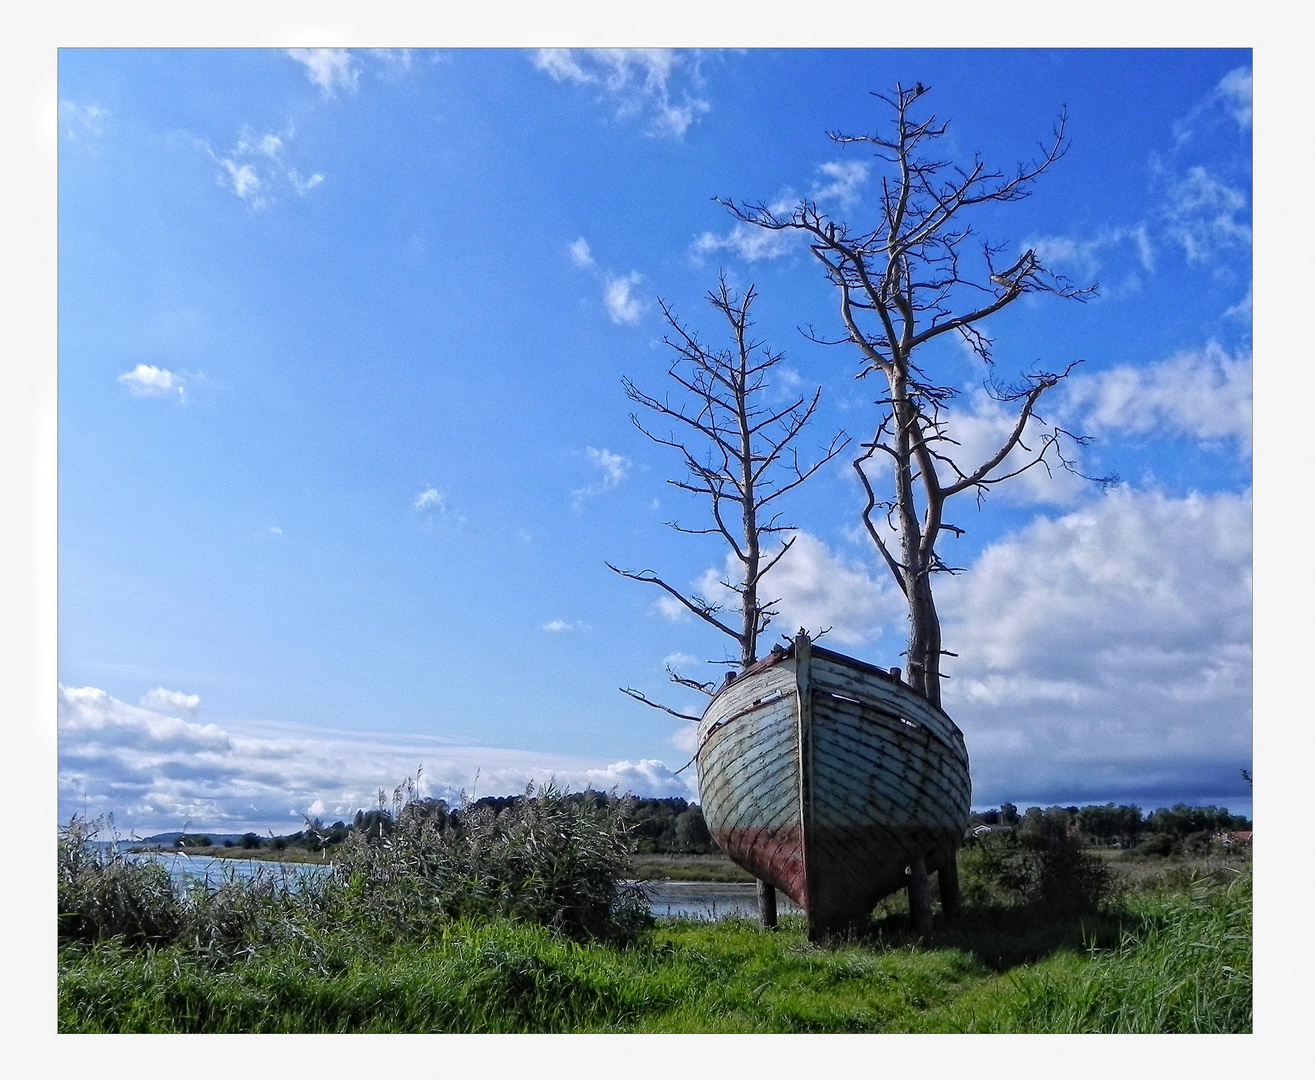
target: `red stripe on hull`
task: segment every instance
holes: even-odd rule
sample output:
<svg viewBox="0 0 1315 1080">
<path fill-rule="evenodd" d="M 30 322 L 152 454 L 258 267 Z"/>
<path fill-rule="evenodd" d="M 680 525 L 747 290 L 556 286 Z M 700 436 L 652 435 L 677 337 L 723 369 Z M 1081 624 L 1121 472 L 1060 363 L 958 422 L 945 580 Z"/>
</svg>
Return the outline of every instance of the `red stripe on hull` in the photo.
<svg viewBox="0 0 1315 1080">
<path fill-rule="evenodd" d="M 848 826 L 814 826 L 811 838 L 809 865 L 805 868 L 798 825 L 771 827 L 747 827 L 713 830 L 714 841 L 735 862 L 787 895 L 810 916 L 810 924 L 826 931 L 865 923 L 877 901 L 906 886 L 906 868 L 919 853 L 927 856 L 928 871 L 934 871 L 959 842 L 958 830 L 921 827 Z M 806 880 L 811 877 L 811 896 L 806 895 Z"/>
<path fill-rule="evenodd" d="M 805 878 L 798 824 L 771 827 L 746 827 L 714 829 L 712 833 L 715 842 L 734 862 L 746 869 L 756 877 L 772 885 L 803 907 Z"/>
</svg>

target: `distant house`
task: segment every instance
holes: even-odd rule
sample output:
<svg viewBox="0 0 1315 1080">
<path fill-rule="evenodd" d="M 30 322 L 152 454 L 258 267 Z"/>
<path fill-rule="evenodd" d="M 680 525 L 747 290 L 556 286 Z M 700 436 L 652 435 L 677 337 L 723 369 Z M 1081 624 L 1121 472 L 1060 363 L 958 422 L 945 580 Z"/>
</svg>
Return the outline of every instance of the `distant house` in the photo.
<svg viewBox="0 0 1315 1080">
<path fill-rule="evenodd" d="M 994 833 L 1011 833 L 1016 830 L 1014 826 L 1006 825 L 997 825 L 979 824 L 967 830 L 966 837 L 973 838 L 980 838 L 986 835 Z"/>
<path fill-rule="evenodd" d="M 1233 831 L 1231 832 L 1220 832 L 1213 835 L 1211 840 L 1228 850 L 1235 847 L 1248 846 L 1252 845 L 1252 831 Z"/>
</svg>

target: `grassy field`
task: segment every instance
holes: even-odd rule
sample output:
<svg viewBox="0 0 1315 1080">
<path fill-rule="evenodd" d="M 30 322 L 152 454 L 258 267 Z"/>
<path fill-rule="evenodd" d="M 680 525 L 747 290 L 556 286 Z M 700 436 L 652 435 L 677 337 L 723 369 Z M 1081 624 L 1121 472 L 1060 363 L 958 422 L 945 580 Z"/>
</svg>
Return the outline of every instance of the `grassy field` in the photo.
<svg viewBox="0 0 1315 1080">
<path fill-rule="evenodd" d="M 339 873 L 303 880 L 272 868 L 215 882 L 173 883 L 166 869 L 90 843 L 98 826 L 76 819 L 61 833 L 59 848 L 59 1031 L 76 1032 L 1247 1032 L 1252 1028 L 1250 860 L 1136 858 L 1087 848 L 1057 821 L 963 848 L 958 859 L 966 904 L 954 916 L 938 911 L 928 939 L 912 936 L 903 893 L 882 902 L 861 934 L 819 945 L 807 942 L 802 917 L 786 917 L 774 933 L 745 920 L 654 923 L 634 876 L 723 879 L 731 872 L 720 858 L 635 858 L 620 807 L 590 808 L 549 787 L 507 808 L 471 810 L 456 825 L 424 803 L 406 800 L 405 788 L 386 839 L 354 834 L 336 851 Z"/>
<path fill-rule="evenodd" d="M 59 1025 L 61 1031 L 214 1032 L 558 1032 L 1073 1032 L 1249 1031 L 1251 1026 L 1251 919 L 1249 875 L 1216 876 L 1127 896 L 1116 913 L 1071 920 L 1046 919 L 1021 908 L 968 909 L 954 919 L 938 915 L 931 942 L 915 942 L 899 910 L 879 913 L 868 936 L 823 946 L 807 944 L 801 917 L 785 918 L 778 932 L 764 932 L 748 921 L 662 923 L 631 948 L 570 941 L 546 928 L 503 920 L 455 920 L 417 941 L 310 930 L 239 959 L 217 962 L 180 945 L 138 952 L 114 943 L 68 945 L 60 951 Z"/>
</svg>

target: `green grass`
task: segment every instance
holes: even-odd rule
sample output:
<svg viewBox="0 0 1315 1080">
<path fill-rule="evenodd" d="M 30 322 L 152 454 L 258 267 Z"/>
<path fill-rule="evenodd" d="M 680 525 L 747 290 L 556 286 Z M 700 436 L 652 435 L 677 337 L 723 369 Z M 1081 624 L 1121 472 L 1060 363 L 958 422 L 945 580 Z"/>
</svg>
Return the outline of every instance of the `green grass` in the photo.
<svg viewBox="0 0 1315 1080">
<path fill-rule="evenodd" d="M 459 920 L 441 924 L 421 940 L 408 941 L 344 929 L 283 938 L 246 958 L 215 961 L 178 946 L 136 952 L 113 943 L 68 945 L 60 953 L 59 1025 L 61 1031 L 359 1032 L 819 1032 L 1250 1031 L 1250 878 L 1226 886 L 1200 882 L 1187 891 L 1133 897 L 1118 915 L 1049 921 L 1019 909 L 976 909 L 952 919 L 939 917 L 932 943 L 915 943 L 901 914 L 879 917 L 865 938 L 819 946 L 806 942 L 802 917 L 785 917 L 778 932 L 765 933 L 748 920 L 661 923 L 632 948 L 569 940 L 547 928 L 502 920 Z"/>
</svg>

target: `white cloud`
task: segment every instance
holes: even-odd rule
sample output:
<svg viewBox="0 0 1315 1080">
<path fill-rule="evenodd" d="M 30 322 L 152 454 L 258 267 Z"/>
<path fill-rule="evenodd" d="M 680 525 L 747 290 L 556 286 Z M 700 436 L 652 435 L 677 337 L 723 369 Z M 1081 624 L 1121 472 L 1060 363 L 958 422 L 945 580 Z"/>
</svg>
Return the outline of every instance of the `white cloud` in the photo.
<svg viewBox="0 0 1315 1080">
<path fill-rule="evenodd" d="M 287 49 L 288 55 L 304 66 L 308 79 L 327 97 L 335 97 L 339 91 L 354 92 L 357 88 L 361 71 L 361 64 L 348 50 L 327 48 L 303 49 Z"/>
<path fill-rule="evenodd" d="M 1144 223 L 1139 226 L 1107 229 L 1088 239 L 1080 239 L 1064 236 L 1037 236 L 1029 238 L 1022 246 L 1023 250 L 1033 249 L 1044 266 L 1057 271 L 1071 273 L 1085 279 L 1093 278 L 1104 266 L 1104 253 L 1112 250 L 1117 253 L 1130 246 L 1134 251 L 1143 270 L 1153 272 L 1155 268 L 1155 250 L 1150 231 Z"/>
<path fill-rule="evenodd" d="M 413 502 L 413 507 L 418 510 L 433 506 L 441 513 L 445 508 L 445 496 L 433 487 L 428 487 L 416 496 Z"/>
<path fill-rule="evenodd" d="M 824 178 L 823 182 L 815 183 L 813 189 L 813 198 L 819 202 L 834 200 L 840 203 L 842 207 L 848 207 L 858 200 L 858 189 L 866 180 L 869 174 L 869 166 L 861 162 L 847 162 L 836 161 L 823 163 L 817 168 Z"/>
<path fill-rule="evenodd" d="M 780 597 L 776 607 L 780 613 L 774 621 L 774 630 L 792 635 L 800 626 L 813 632 L 830 626 L 829 639 L 844 645 L 861 645 L 880 635 L 883 627 L 903 620 L 904 604 L 892 579 L 882 571 L 874 578 L 866 565 L 842 558 L 814 535 L 801 531 L 793 533 L 794 542 L 790 550 L 766 575 L 760 590 L 764 599 Z"/>
<path fill-rule="evenodd" d="M 627 477 L 631 462 L 621 455 L 611 452 L 606 449 L 597 449 L 593 447 L 587 447 L 585 452 L 587 457 L 603 472 L 602 484 L 604 489 L 610 489 L 616 487 Z"/>
<path fill-rule="evenodd" d="M 541 629 L 548 632 L 557 633 L 572 631 L 576 628 L 574 624 L 560 619 L 555 619 L 542 625 Z"/>
<path fill-rule="evenodd" d="M 163 396 L 177 393 L 181 402 L 185 400 L 185 389 L 182 377 L 166 369 L 151 365 L 139 364 L 136 368 L 119 376 L 118 380 L 135 396 Z"/>
<path fill-rule="evenodd" d="M 281 536 L 283 533 L 283 529 L 278 526 L 270 526 L 268 531 L 272 534 Z"/>
<path fill-rule="evenodd" d="M 708 112 L 711 106 L 706 100 L 693 94 L 688 86 L 701 85 L 697 54 L 688 54 L 669 49 L 551 49 L 538 49 L 533 60 L 536 66 L 557 81 L 598 88 L 603 98 L 613 104 L 619 119 L 644 113 L 649 117 L 649 135 L 661 137 L 681 137 L 701 114 Z"/>
<path fill-rule="evenodd" d="M 1241 131 L 1250 129 L 1252 121 L 1252 71 L 1246 68 L 1239 68 L 1230 72 L 1222 78 L 1216 89 L 1217 98 L 1237 123 Z"/>
<path fill-rule="evenodd" d="M 144 708 L 162 712 L 174 712 L 181 711 L 194 714 L 200 707 L 201 699 L 199 695 L 170 690 L 158 687 L 147 692 L 138 702 Z"/>
<path fill-rule="evenodd" d="M 60 100 L 58 110 L 73 122 L 65 129 L 70 138 L 77 139 L 82 133 L 99 136 L 103 133 L 103 122 L 110 114 L 106 110 L 95 104 L 84 105 L 68 100 Z"/>
<path fill-rule="evenodd" d="M 1181 353 L 1163 361 L 1145 366 L 1122 365 L 1099 372 L 1072 376 L 1064 388 L 1063 410 L 1084 432 L 1144 435 L 1187 435 L 1202 441 L 1235 440 L 1243 454 L 1250 454 L 1252 410 L 1252 362 L 1250 354 L 1230 355 L 1213 341 L 1200 351 Z"/>
<path fill-rule="evenodd" d="M 308 177 L 288 162 L 288 143 L 295 133 L 290 127 L 281 135 L 270 133 L 258 136 L 248 128 L 243 128 L 236 145 L 226 156 L 217 155 L 204 141 L 200 143 L 212 160 L 222 168 L 218 181 L 254 209 L 262 209 L 274 200 L 279 189 L 286 186 L 303 197 L 325 180 L 324 174 L 316 172 Z"/>
<path fill-rule="evenodd" d="M 881 572 L 875 578 L 864 565 L 838 556 L 821 540 L 807 532 L 796 531 L 791 549 L 763 578 L 759 592 L 761 601 L 775 600 L 778 612 L 759 650 L 767 648 L 779 634 L 792 635 L 801 626 L 814 633 L 829 627 L 828 639 L 843 645 L 861 645 L 880 635 L 892 620 L 903 621 L 904 606 L 891 579 Z M 722 604 L 732 626 L 738 626 L 738 595 L 722 582 L 739 582 L 743 564 L 729 552 L 723 566 L 708 568 L 693 586 L 692 592 L 707 601 Z M 655 609 L 675 621 L 687 614 L 682 604 L 667 596 L 656 601 Z"/>
<path fill-rule="evenodd" d="M 634 288 L 644 280 L 639 273 L 633 272 L 623 277 L 607 276 L 604 289 L 604 305 L 612 321 L 619 325 L 637 323 L 647 305 L 633 293 Z"/>
<path fill-rule="evenodd" d="M 1171 183 L 1164 211 L 1169 235 L 1182 246 L 1189 262 L 1207 262 L 1222 249 L 1249 245 L 1252 237 L 1246 195 L 1215 177 L 1204 166 L 1190 167 L 1186 176 Z"/>
<path fill-rule="evenodd" d="M 1251 69 L 1243 67 L 1232 70 L 1226 74 L 1204 99 L 1194 106 L 1187 116 L 1175 123 L 1174 130 L 1177 145 L 1181 146 L 1192 139 L 1201 125 L 1216 122 L 1226 117 L 1232 120 L 1240 131 L 1249 131 L 1252 124 L 1252 108 L 1253 82 Z"/>
<path fill-rule="evenodd" d="M 741 222 L 735 225 L 728 234 L 720 235 L 705 230 L 695 241 L 691 250 L 696 257 L 713 254 L 719 251 L 727 251 L 749 262 L 775 259 L 790 252 L 800 242 L 792 230 L 771 230 Z"/>
<path fill-rule="evenodd" d="M 600 478 L 597 484 L 591 485 L 572 491 L 575 501 L 575 508 L 579 509 L 586 498 L 617 487 L 628 476 L 631 463 L 626 457 L 603 448 L 599 449 L 591 446 L 585 448 L 585 455 L 591 463 L 600 470 Z"/>
<path fill-rule="evenodd" d="M 1241 796 L 1239 769 L 1251 766 L 1251 500 L 1249 492 L 1178 498 L 1121 488 L 1093 500 L 1079 511 L 1057 519 L 1039 518 L 1025 529 L 990 546 L 966 575 L 941 580 L 938 598 L 944 621 L 945 647 L 960 654 L 946 660 L 945 707 L 965 731 L 972 760 L 976 803 L 1091 799 Z"/>
<path fill-rule="evenodd" d="M 582 236 L 567 246 L 573 262 L 579 268 L 593 268 L 596 264 L 587 241 Z"/>
<path fill-rule="evenodd" d="M 554 780 L 572 789 L 617 787 L 647 796 L 693 795 L 689 774 L 677 777 L 659 760 L 603 762 L 559 754 L 453 744 L 434 737 L 323 731 L 286 725 L 225 723 L 224 727 L 176 718 L 119 701 L 101 689 L 59 687 L 59 783 L 61 820 L 86 810 L 91 816 L 113 811 L 119 828 L 145 834 L 184 826 L 231 833 L 253 829 L 287 832 L 301 828 L 301 812 L 309 810 L 329 821 L 350 818 L 356 810 L 374 805 L 378 788 L 392 786 L 422 766 L 421 794 L 455 801 L 462 789 L 480 795 L 517 793 L 528 783 Z"/>
</svg>

